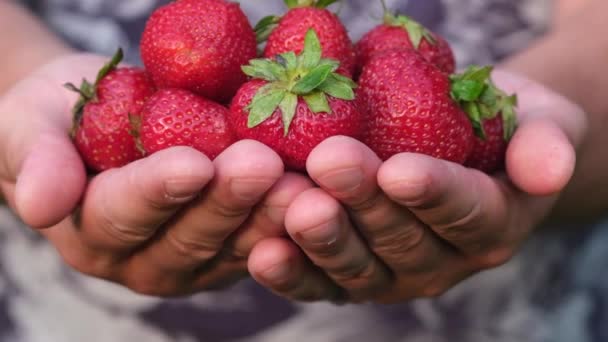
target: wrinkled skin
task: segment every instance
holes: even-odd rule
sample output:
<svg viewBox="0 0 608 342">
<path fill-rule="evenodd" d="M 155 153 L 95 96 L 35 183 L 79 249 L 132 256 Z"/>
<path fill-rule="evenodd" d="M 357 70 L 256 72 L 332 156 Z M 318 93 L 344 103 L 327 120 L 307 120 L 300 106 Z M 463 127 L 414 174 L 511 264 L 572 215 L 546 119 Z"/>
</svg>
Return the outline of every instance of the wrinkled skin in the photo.
<svg viewBox="0 0 608 342">
<path fill-rule="evenodd" d="M 548 214 L 573 175 L 577 149 L 586 133 L 586 119 L 581 109 L 559 95 L 538 84 L 505 72 L 495 72 L 495 82 L 510 93 L 517 92 L 520 96 L 519 118 L 520 125 L 507 151 L 506 173 L 493 177 L 457 164 L 411 153 L 398 154 L 383 163 L 369 148 L 351 138 L 337 137 L 327 140 L 312 152 L 307 164 L 308 173 L 322 189 L 311 189 L 298 196 L 287 211 L 286 226 L 292 240 L 274 238 L 265 240 L 255 247 L 249 261 L 249 270 L 258 281 L 284 297 L 297 300 L 331 300 L 335 301 L 397 303 L 417 298 L 438 296 L 477 272 L 502 265 L 512 257 L 520 245 Z"/>
</svg>

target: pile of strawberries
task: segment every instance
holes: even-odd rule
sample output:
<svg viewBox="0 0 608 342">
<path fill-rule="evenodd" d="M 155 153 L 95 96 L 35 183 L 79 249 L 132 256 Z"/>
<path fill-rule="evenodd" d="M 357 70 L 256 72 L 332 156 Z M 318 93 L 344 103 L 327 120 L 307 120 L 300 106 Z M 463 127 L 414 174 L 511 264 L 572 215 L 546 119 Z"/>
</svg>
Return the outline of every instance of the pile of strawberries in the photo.
<svg viewBox="0 0 608 342">
<path fill-rule="evenodd" d="M 507 146 L 516 128 L 515 109 L 516 99 L 497 88 L 490 79 L 492 67 L 471 66 L 462 73 L 455 73 L 455 59 L 449 44 L 441 37 L 408 17 L 385 12 L 384 22 L 369 32 L 356 44 L 351 41 L 343 24 L 327 7 L 337 0 L 285 0 L 289 10 L 282 16 L 267 16 L 253 28 L 238 4 L 225 0 L 178 0 L 156 10 L 149 19 L 141 43 L 141 54 L 145 68 L 119 67 L 122 57 L 120 50 L 100 72 L 94 84 L 84 80 L 80 87 L 67 85 L 71 89 L 80 93 L 81 97 L 74 109 L 74 125 L 72 133 L 76 146 L 90 169 L 96 172 L 123 166 L 145 156 L 173 146 L 191 146 L 213 159 L 239 139 L 255 139 L 274 149 L 283 159 L 287 169 L 304 172 L 307 157 L 313 148 L 331 136 L 342 135 L 360 139 L 384 160 L 403 152 L 421 153 L 491 173 L 503 169 Z"/>
</svg>

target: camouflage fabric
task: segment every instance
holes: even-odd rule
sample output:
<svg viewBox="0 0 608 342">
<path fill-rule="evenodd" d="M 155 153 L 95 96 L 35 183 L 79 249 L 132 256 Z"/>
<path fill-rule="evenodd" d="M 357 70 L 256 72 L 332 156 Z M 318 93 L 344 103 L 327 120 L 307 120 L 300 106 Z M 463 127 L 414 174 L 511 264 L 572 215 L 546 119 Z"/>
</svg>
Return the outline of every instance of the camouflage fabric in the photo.
<svg viewBox="0 0 608 342">
<path fill-rule="evenodd" d="M 200 294 L 188 299 L 176 300 L 153 299 L 135 295 L 119 286 L 80 275 L 63 264 L 52 246 L 18 221 L 8 209 L 0 207 L 0 342 L 105 342 L 136 341 L 159 342 L 230 341 L 275 342 L 298 341 L 338 342 L 342 341 L 467 342 L 509 341 L 593 342 L 608 341 L 608 278 L 602 276 L 608 268 L 608 228 L 603 226 L 591 227 L 584 233 L 544 233 L 535 237 L 514 260 L 500 268 L 480 274 L 466 281 L 441 298 L 385 307 L 372 305 L 293 304 L 276 297 L 251 281 L 244 281 L 232 288 L 219 292 Z M 414 0 L 407 1 L 389 1 L 389 6 L 405 11 L 446 36 L 454 46 L 460 65 L 494 62 L 523 47 L 545 29 L 551 2 L 543 0 Z M 118 45 L 125 47 L 129 61 L 139 63 L 137 44 L 146 16 L 162 2 L 151 0 L 49 0 L 30 2 L 42 18 L 67 39 L 80 48 L 110 55 Z M 341 13 L 355 39 L 372 26 L 381 11 L 375 0 L 347 1 Z M 253 21 L 270 12 L 280 13 L 280 0 L 242 0 L 241 4 Z"/>
</svg>

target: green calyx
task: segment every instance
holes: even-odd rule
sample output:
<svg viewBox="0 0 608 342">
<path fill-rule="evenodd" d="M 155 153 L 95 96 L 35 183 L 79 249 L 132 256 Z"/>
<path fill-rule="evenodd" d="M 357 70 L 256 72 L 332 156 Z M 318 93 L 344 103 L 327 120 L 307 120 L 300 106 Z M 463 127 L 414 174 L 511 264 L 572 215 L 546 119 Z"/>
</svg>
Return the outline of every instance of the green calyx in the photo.
<svg viewBox="0 0 608 342">
<path fill-rule="evenodd" d="M 268 40 L 268 38 L 272 32 L 278 25 L 283 17 L 274 15 L 270 15 L 263 18 L 258 22 L 254 28 L 258 44 L 262 43 Z M 290 9 L 305 7 L 311 7 L 323 9 L 341 0 L 284 0 L 286 6 Z"/>
<path fill-rule="evenodd" d="M 242 67 L 243 72 L 252 78 L 268 81 L 266 85 L 260 88 L 246 109 L 249 113 L 248 128 L 254 128 L 272 116 L 276 110 L 280 108 L 284 129 L 284 135 L 288 134 L 291 123 L 295 115 L 299 97 L 303 98 L 311 111 L 316 114 L 321 113 L 333 114 L 328 101 L 328 96 L 349 101 L 355 99 L 354 89 L 358 86 L 349 78 L 335 72 L 339 67 L 339 62 L 331 59 L 322 59 L 322 49 L 317 34 L 312 29 L 307 32 L 302 53 L 298 56 L 293 52 L 288 52 L 277 56 L 273 59 L 254 59 L 247 65 Z"/>
<path fill-rule="evenodd" d="M 99 82 L 117 67 L 124 57 L 123 51 L 120 47 L 109 62 L 100 69 L 96 78 L 95 83 L 91 84 L 88 80 L 84 79 L 82 81 L 80 87 L 76 87 L 74 84 L 70 83 L 65 84 L 64 87 L 81 95 L 73 109 L 73 120 L 72 137 L 75 133 L 76 127 L 78 127 L 82 118 L 84 106 L 88 103 L 97 101 L 96 90 Z"/>
<path fill-rule="evenodd" d="M 331 5 L 341 0 L 284 0 L 284 1 L 288 8 L 292 9 L 294 8 L 303 7 L 307 7 L 326 8 Z"/>
<path fill-rule="evenodd" d="M 461 74 L 455 74 L 450 76 L 451 84 L 451 97 L 455 100 L 468 115 L 474 128 L 476 135 L 482 139 L 486 139 L 486 134 L 482 124 L 486 120 L 494 119 L 498 115 L 502 115 L 503 122 L 504 140 L 509 141 L 513 135 L 517 127 L 517 122 L 515 109 L 517 106 L 517 96 L 507 94 L 496 86 L 491 80 L 491 74 L 494 68 L 490 66 L 481 67 L 479 66 L 470 66 L 466 71 Z"/>
<path fill-rule="evenodd" d="M 436 40 L 432 33 L 426 28 L 421 24 L 407 16 L 403 15 L 394 15 L 390 13 L 386 13 L 384 17 L 384 22 L 386 25 L 398 27 L 405 29 L 408 33 L 411 41 L 415 49 L 419 49 L 424 38 L 429 44 L 434 45 L 436 44 Z"/>
<path fill-rule="evenodd" d="M 428 29 L 418 22 L 408 16 L 391 13 L 386 5 L 385 0 L 381 0 L 384 11 L 384 24 L 389 26 L 398 27 L 406 30 L 415 49 L 419 49 L 423 39 L 432 45 L 436 45 L 436 40 L 433 34 Z"/>
</svg>

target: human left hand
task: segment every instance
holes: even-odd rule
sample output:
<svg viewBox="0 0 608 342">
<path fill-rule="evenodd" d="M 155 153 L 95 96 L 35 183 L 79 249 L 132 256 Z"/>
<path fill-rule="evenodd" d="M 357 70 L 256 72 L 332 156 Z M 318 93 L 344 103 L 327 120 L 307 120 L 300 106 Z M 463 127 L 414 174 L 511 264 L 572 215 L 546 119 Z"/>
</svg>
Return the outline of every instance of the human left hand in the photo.
<svg viewBox="0 0 608 342">
<path fill-rule="evenodd" d="M 277 238 L 268 239 L 256 245 L 249 259 L 249 270 L 255 279 L 276 293 L 290 299 L 303 301 L 326 300 L 336 301 L 396 303 L 423 297 L 436 297 L 477 272 L 502 265 L 514 255 L 521 244 L 550 212 L 557 199 L 572 177 L 576 162 L 576 150 L 583 140 L 586 130 L 586 118 L 578 106 L 541 85 L 521 77 L 501 71 L 495 71 L 494 80 L 502 89 L 519 94 L 519 127 L 507 151 L 506 173 L 492 176 L 448 162 L 421 155 L 406 153 L 395 156 L 384 163 L 366 146 L 350 138 L 338 137 L 327 140 L 313 151 L 308 161 L 308 173 L 321 188 L 306 191 L 295 200 L 287 211 L 286 226 L 293 241 Z"/>
</svg>

